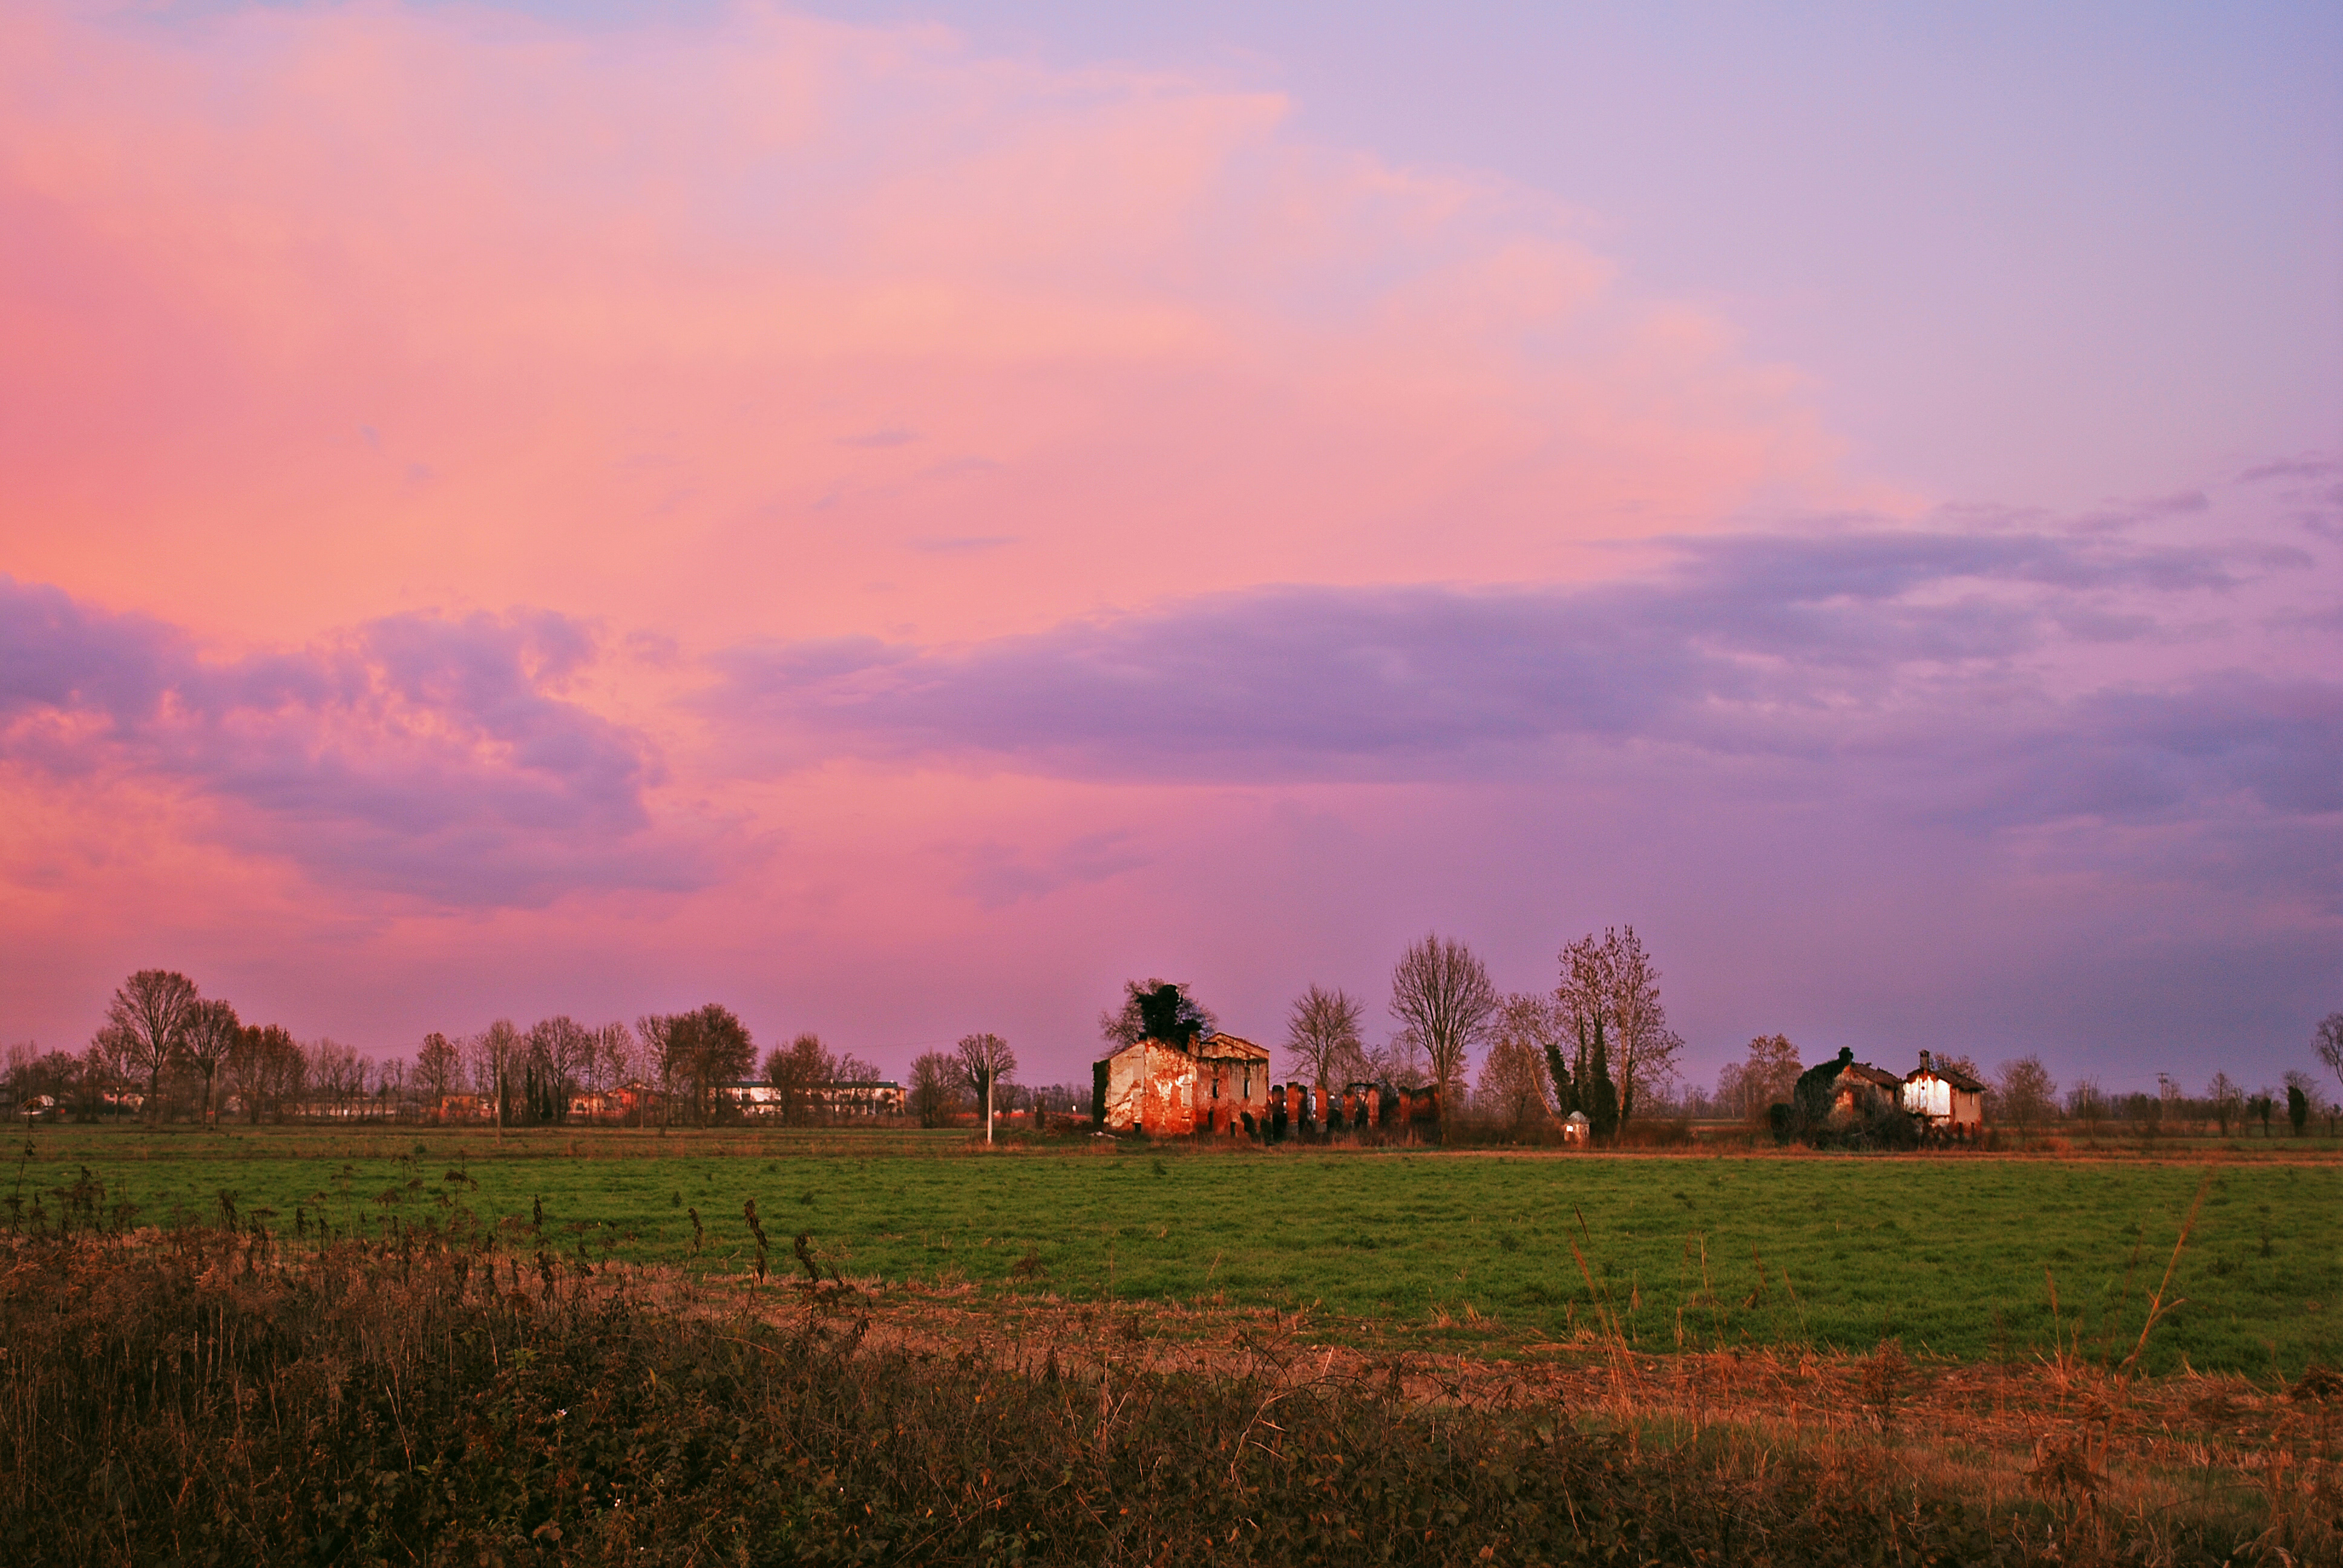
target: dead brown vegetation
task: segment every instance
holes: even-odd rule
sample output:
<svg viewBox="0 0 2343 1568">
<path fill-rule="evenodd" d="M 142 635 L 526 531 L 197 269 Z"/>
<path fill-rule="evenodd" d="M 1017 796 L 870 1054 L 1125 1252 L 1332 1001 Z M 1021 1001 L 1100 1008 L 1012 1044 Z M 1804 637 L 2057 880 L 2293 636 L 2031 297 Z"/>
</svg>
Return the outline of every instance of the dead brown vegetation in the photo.
<svg viewBox="0 0 2343 1568">
<path fill-rule="evenodd" d="M 2232 1377 L 2147 1381 L 2077 1356 L 2016 1368 L 1939 1363 L 1891 1346 L 1865 1357 L 1725 1351 L 1639 1354 L 1604 1320 L 1508 1363 L 1384 1343 L 1374 1325 L 1197 1303 L 1084 1303 L 847 1278 L 803 1235 L 789 1247 L 798 1265 L 716 1281 L 588 1263 L 522 1224 L 293 1246 L 246 1226 L 106 1234 L 94 1207 L 76 1234 L 9 1238 L 0 1257 L 0 1554 L 12 1563 L 693 1561 L 1403 1562 L 1549 1561 L 2208 1563 L 2333 1561 L 2338 1546 L 2335 1376 L 2320 1372 L 2283 1391 Z"/>
</svg>

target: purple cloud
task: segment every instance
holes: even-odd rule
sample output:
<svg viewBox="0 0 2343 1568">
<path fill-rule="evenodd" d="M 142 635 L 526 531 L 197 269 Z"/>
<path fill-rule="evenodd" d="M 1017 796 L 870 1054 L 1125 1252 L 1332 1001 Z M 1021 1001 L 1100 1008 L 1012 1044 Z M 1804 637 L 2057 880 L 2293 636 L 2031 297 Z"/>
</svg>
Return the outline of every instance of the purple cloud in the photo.
<svg viewBox="0 0 2343 1568">
<path fill-rule="evenodd" d="M 890 756 L 949 750 L 1008 755 L 1050 773 L 1263 780 L 1330 777 L 1429 778 L 1519 773 L 1561 742 L 1639 739 L 1720 751 L 1819 755 L 1863 742 L 1880 718 L 1925 707 L 1945 737 L 2006 722 L 2013 680 L 2031 694 L 2033 720 L 2056 729 L 2109 728 L 2125 713 L 2130 745 L 2152 748 L 2166 732 L 2136 715 L 2178 693 L 2062 705 L 2035 691 L 2026 658 L 2063 644 L 2153 641 L 2163 624 L 2143 608 L 2159 596 L 2219 593 L 2298 560 L 2209 549 L 2137 547 L 2103 538 L 1873 532 L 1679 542 L 1677 567 L 1660 579 L 1583 588 L 1493 590 L 1278 587 L 1200 598 L 1141 614 L 1086 619 L 960 649 L 925 649 L 868 638 L 736 648 L 719 657 L 715 707 L 811 732 L 821 748 Z M 1976 703 L 1986 687 L 2000 689 L 1988 724 Z"/>
<path fill-rule="evenodd" d="M 705 879 L 693 857 L 657 839 L 642 799 L 659 769 L 642 739 L 558 696 L 558 686 L 598 656 L 589 629 L 557 614 L 397 616 L 372 621 L 328 646 L 207 663 L 185 633 L 146 618 L 91 610 L 55 589 L 0 578 L 0 756 L 63 777 L 123 765 L 168 779 L 225 807 L 226 831 L 249 847 L 288 855 L 309 874 L 329 882 L 407 893 L 459 907 L 543 903 L 576 887 L 689 887 Z"/>
<path fill-rule="evenodd" d="M 2162 875 L 2220 882 L 2248 859 L 2280 879 L 2268 891 L 2334 906 L 2333 816 L 2343 809 L 2343 683 L 2318 670 L 2287 676 L 2207 664 L 2191 646 L 2185 677 L 2112 678 L 2114 663 L 2148 656 L 2258 580 L 2295 571 L 2291 553 L 2156 547 L 2103 535 L 1848 533 L 1682 541 L 1674 568 L 1657 578 L 1590 588 L 1508 590 L 1285 587 L 1221 595 L 958 648 L 922 648 L 870 639 L 732 649 L 708 706 L 786 736 L 805 754 L 961 759 L 1066 778 L 1276 785 L 1316 781 L 1549 784 L 1564 794 L 1598 762 L 1607 778 L 1642 769 L 1678 797 L 1717 804 L 1761 796 L 1969 839 L 2026 829 L 2154 829 Z M 1044 882 L 1031 868 L 996 867 L 980 879 L 988 902 Z M 2110 673 L 2077 679 L 2078 657 Z M 2107 844 L 2104 864 L 2143 851 Z"/>
</svg>

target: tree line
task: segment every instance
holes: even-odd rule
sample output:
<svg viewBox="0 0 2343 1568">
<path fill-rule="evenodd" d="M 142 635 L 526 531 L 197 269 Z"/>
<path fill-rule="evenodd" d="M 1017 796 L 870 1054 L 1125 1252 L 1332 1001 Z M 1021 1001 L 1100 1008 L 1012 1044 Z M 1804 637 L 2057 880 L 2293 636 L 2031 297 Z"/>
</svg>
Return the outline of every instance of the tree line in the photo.
<svg viewBox="0 0 2343 1568">
<path fill-rule="evenodd" d="M 560 1014 L 525 1027 L 503 1018 L 469 1035 L 427 1034 L 412 1060 L 371 1060 L 328 1039 L 302 1043 L 279 1025 L 245 1025 L 226 1000 L 203 998 L 194 981 L 175 970 L 139 970 L 115 990 L 103 1028 L 85 1052 L 13 1056 L 0 1088 L 17 1105 L 45 1098 L 86 1115 L 132 1103 L 150 1121 L 179 1110 L 209 1122 L 226 1103 L 254 1123 L 305 1109 L 313 1114 L 453 1113 L 503 1128 L 562 1124 L 582 1096 L 633 1096 L 621 1118 L 704 1124 L 720 1116 L 719 1088 L 749 1080 L 757 1061 L 753 1034 L 721 1004 L 590 1025 Z M 1631 927 L 1563 949 L 1560 982 L 1551 995 L 1500 996 L 1469 948 L 1434 934 L 1410 947 L 1394 969 L 1390 1009 L 1399 1029 L 1380 1047 L 1363 1043 L 1361 1002 L 1312 984 L 1291 1010 L 1286 1047 L 1319 1087 L 1367 1079 L 1440 1085 L 1443 1118 L 1463 1100 L 1472 1050 L 1491 1043 L 1481 1097 L 1524 1111 L 1533 1104 L 1562 1115 L 1584 1107 L 1605 1136 L 1633 1116 L 1639 1099 L 1670 1081 L 1682 1040 L 1666 1027 L 1654 970 Z M 944 1126 L 975 1106 L 990 1139 L 999 1112 L 1079 1106 L 1085 1093 L 1077 1084 L 1021 1089 L 1015 1052 L 998 1032 L 977 1031 L 911 1062 L 905 1109 L 924 1126 Z M 879 1079 L 880 1069 L 808 1033 L 766 1054 L 760 1070 L 785 1122 L 811 1121 L 825 1086 Z M 1150 1037 L 1188 1044 L 1219 1026 L 1183 986 L 1157 978 L 1127 983 L 1122 1006 L 1101 1013 L 1101 1036 L 1111 1045 Z"/>
<path fill-rule="evenodd" d="M 757 1068 L 754 1037 L 734 1012 L 719 1004 L 591 1026 L 560 1014 L 524 1027 L 503 1018 L 471 1034 L 428 1033 L 412 1057 L 372 1060 L 329 1038 L 300 1042 L 280 1024 L 246 1024 L 229 1001 L 203 996 L 196 982 L 176 970 L 141 970 L 125 980 L 108 1000 L 105 1023 L 82 1052 L 13 1048 L 0 1074 L 0 1097 L 12 1108 L 89 1119 L 133 1113 L 150 1122 L 182 1116 L 212 1123 L 226 1110 L 253 1124 L 290 1115 L 437 1117 L 444 1111 L 506 1129 L 568 1121 L 580 1096 L 610 1096 L 633 1085 L 635 1119 L 703 1124 L 718 1117 L 720 1087 L 747 1080 Z M 761 1068 L 788 1121 L 809 1120 L 822 1085 L 878 1079 L 880 1070 L 850 1053 L 833 1053 L 809 1032 L 767 1054 Z"/>
<path fill-rule="evenodd" d="M 355 1050 L 325 1038 L 303 1048 L 280 1026 L 246 1024 L 226 1000 L 204 997 L 192 980 L 176 971 L 147 969 L 130 975 L 110 998 L 104 1023 L 82 1052 L 11 1050 L 0 1094 L 19 1108 L 45 1101 L 84 1117 L 132 1112 L 156 1121 L 175 1103 L 199 1119 L 211 1121 L 228 1100 L 256 1108 L 282 1105 L 313 1084 L 333 1095 L 355 1097 L 367 1090 L 368 1063 Z"/>
<path fill-rule="evenodd" d="M 1363 1040 L 1365 1003 L 1341 989 L 1310 984 L 1288 1009 L 1284 1043 L 1293 1072 L 1322 1091 L 1360 1081 L 1435 1088 L 1442 1126 L 1469 1110 L 1517 1126 L 1584 1113 L 1596 1138 L 1611 1139 L 1674 1084 L 1684 1040 L 1668 1024 L 1657 966 L 1631 924 L 1579 938 L 1558 950 L 1555 984 L 1551 990 L 1500 993 L 1482 960 L 1463 943 L 1433 932 L 1408 945 L 1393 966 L 1386 1008 L 1394 1028 L 1379 1045 Z M 1477 1081 L 1471 1074 L 1475 1052 L 1481 1053 Z"/>
<path fill-rule="evenodd" d="M 2331 1136 L 2343 1109 L 2311 1071 L 2297 1069 L 2285 1072 L 2280 1083 L 2248 1090 L 2221 1069 L 2197 1093 L 2169 1074 L 2159 1073 L 2157 1091 L 2109 1093 L 2092 1077 L 2078 1078 L 2062 1089 L 2037 1052 L 2006 1059 L 1988 1073 L 1968 1054 L 1934 1051 L 1934 1066 L 1982 1084 L 1986 1121 L 2025 1135 L 2055 1122 L 2078 1127 L 2091 1136 L 2105 1129 L 2147 1134 L 2272 1132 L 2280 1126 L 2298 1137 L 2322 1120 Z M 1784 1034 L 1753 1037 L 1742 1059 L 1723 1067 L 1714 1097 L 1692 1096 L 1689 1112 L 1763 1123 L 1777 1120 L 1775 1107 L 1794 1111 L 1798 1081 L 1806 1072 L 1798 1050 Z M 2343 1085 L 2343 1012 L 2329 1014 L 2313 1028 L 2314 1059 Z"/>
<path fill-rule="evenodd" d="M 722 1004 L 589 1026 L 560 1014 L 523 1028 L 504 1018 L 470 1035 L 427 1034 L 412 1060 L 373 1060 L 328 1038 L 301 1042 L 279 1024 L 253 1024 L 177 970 L 139 970 L 114 990 L 101 1027 L 82 1052 L 12 1048 L 0 1072 L 0 1101 L 85 1117 L 121 1113 L 216 1121 L 226 1107 L 252 1123 L 292 1114 L 436 1114 L 461 1096 L 467 1114 L 501 1128 L 563 1123 L 581 1096 L 617 1097 L 632 1086 L 631 1120 L 706 1124 L 723 1114 L 722 1086 L 758 1081 L 771 1087 L 774 1111 L 790 1125 L 819 1119 L 829 1086 L 880 1080 L 878 1066 L 803 1032 L 759 1060 L 750 1030 Z M 1674 1099 L 1684 1040 L 1668 1024 L 1657 967 L 1631 925 L 1565 943 L 1551 990 L 1499 993 L 1481 960 L 1461 942 L 1432 933 L 1408 946 L 1393 968 L 1387 1010 L 1394 1027 L 1378 1045 L 1366 1043 L 1363 1000 L 1312 982 L 1288 1007 L 1284 1041 L 1288 1072 L 1323 1091 L 1359 1081 L 1436 1087 L 1443 1123 L 1462 1111 L 1518 1126 L 1584 1114 L 1597 1139 L 1614 1139 L 1640 1113 L 1766 1121 L 1775 1106 L 1791 1104 L 1805 1066 L 1784 1034 L 1759 1035 L 1721 1072 L 1713 1096 L 1694 1088 Z M 1985 1084 L 1988 1120 L 2023 1132 L 2053 1121 L 2145 1130 L 2305 1128 L 2343 1111 L 2309 1071 L 2288 1071 L 2282 1083 L 2249 1090 L 2218 1070 L 2198 1094 L 2162 1074 L 2157 1093 L 2108 1094 L 2088 1077 L 2060 1089 L 2037 1054 L 2010 1058 L 1987 1075 L 1966 1055 L 1938 1052 L 1937 1063 Z M 998 1032 L 976 1031 L 912 1061 L 904 1107 L 923 1127 L 945 1126 L 974 1108 L 990 1136 L 999 1112 L 1074 1110 L 1087 1101 L 1088 1085 L 1019 1086 L 1017 1054 Z M 1220 1026 L 1183 983 L 1131 980 L 1121 1005 L 1100 1014 L 1099 1035 L 1111 1048 L 1148 1038 L 1189 1045 Z M 2313 1057 L 2343 1084 L 2343 1011 L 2314 1026 Z"/>
</svg>

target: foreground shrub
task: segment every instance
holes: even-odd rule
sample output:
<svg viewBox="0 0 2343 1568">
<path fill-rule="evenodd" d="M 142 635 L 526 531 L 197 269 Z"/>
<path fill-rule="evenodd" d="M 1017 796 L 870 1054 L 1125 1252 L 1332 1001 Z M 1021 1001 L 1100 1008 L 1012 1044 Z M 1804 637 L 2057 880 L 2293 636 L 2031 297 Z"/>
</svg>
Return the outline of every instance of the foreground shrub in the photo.
<svg viewBox="0 0 2343 1568">
<path fill-rule="evenodd" d="M 1193 1376 L 1072 1375 L 1054 1360 L 1030 1372 L 1007 1372 L 972 1356 L 866 1351 L 851 1292 L 834 1288 L 779 1325 L 661 1305 L 610 1273 L 468 1245 L 346 1242 L 289 1257 L 252 1235 L 204 1231 L 136 1243 L 86 1237 L 15 1242 L 0 1272 L 0 1558 L 15 1564 L 129 1563 L 1249 1562 L 1292 1563 L 2221 1561 L 2232 1548 L 2167 1519 L 2140 1538 L 2045 1510 L 1998 1514 L 1886 1473 L 1884 1459 L 1771 1452 L 1752 1466 L 1727 1443 L 1649 1451 L 1625 1436 L 1588 1436 L 1552 1408 L 1473 1411 L 1407 1405 L 1393 1385 Z"/>
</svg>

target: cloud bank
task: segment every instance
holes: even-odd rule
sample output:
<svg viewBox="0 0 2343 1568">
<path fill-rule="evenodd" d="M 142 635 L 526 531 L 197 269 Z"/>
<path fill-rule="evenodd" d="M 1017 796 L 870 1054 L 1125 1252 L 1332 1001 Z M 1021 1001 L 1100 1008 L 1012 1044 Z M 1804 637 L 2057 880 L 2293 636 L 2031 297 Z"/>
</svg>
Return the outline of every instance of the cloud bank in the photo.
<svg viewBox="0 0 2343 1568">
<path fill-rule="evenodd" d="M 218 809 L 218 831 L 247 851 L 288 858 L 322 886 L 408 894 L 450 907 L 532 905 L 578 887 L 687 887 L 703 874 L 677 844 L 656 842 L 643 799 L 659 768 L 644 740 L 559 695 L 561 685 L 597 656 L 589 628 L 557 614 L 387 617 L 314 648 L 211 661 L 186 632 L 143 617 L 106 614 L 54 589 L 0 578 L 0 764 L 64 785 L 97 785 L 123 774 L 167 786 Z"/>
<path fill-rule="evenodd" d="M 1771 759 L 1809 765 L 1834 793 L 1875 791 L 2003 825 L 2079 816 L 2125 820 L 2260 813 L 2308 819 L 2343 809 L 2343 686 L 2318 672 L 2282 676 L 2215 665 L 2157 685 L 2060 676 L 2061 659 L 2167 641 L 2189 604 L 2310 568 L 2300 548 L 2138 544 L 2113 537 L 1868 530 L 1682 541 L 1675 568 L 1659 579 L 1546 588 L 1268 587 L 951 648 L 926 648 L 873 638 L 807 640 L 722 652 L 710 709 L 756 718 L 819 749 L 895 759 L 950 755 L 1061 777 L 1270 783 L 1322 779 L 1469 781 L 1568 774 L 1574 745 L 1655 745 L 1708 757 L 1726 782 L 1736 759 Z"/>
</svg>

